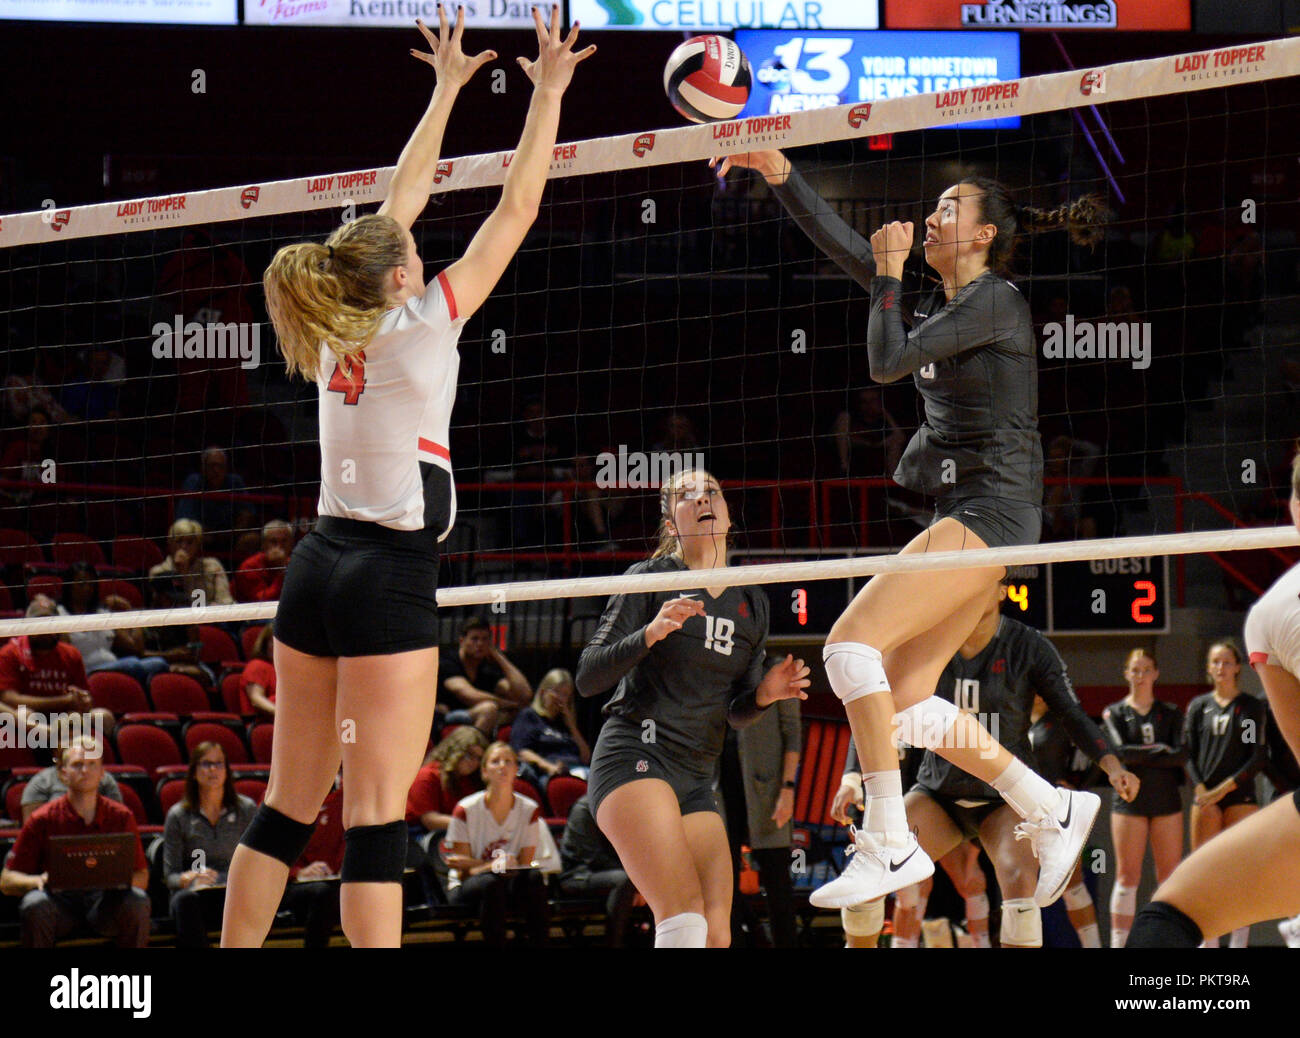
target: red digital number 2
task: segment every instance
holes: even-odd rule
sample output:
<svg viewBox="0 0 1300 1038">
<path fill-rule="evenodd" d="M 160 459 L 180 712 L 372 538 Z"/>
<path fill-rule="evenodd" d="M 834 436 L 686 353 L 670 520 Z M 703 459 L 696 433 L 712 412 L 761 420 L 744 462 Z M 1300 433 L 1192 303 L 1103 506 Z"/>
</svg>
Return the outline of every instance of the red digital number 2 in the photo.
<svg viewBox="0 0 1300 1038">
<path fill-rule="evenodd" d="M 365 354 L 363 350 L 353 358 L 351 364 L 350 375 L 345 375 L 340 364 L 337 363 L 327 387 L 328 391 L 344 393 L 344 405 L 357 405 L 360 395 L 365 391 Z"/>
<path fill-rule="evenodd" d="M 1135 590 L 1146 593 L 1143 597 L 1135 598 L 1131 607 L 1131 615 L 1136 623 L 1150 623 L 1154 620 L 1153 616 L 1142 611 L 1143 607 L 1151 605 L 1156 601 L 1157 593 L 1154 583 L 1150 581 L 1135 581 L 1133 586 Z"/>
</svg>

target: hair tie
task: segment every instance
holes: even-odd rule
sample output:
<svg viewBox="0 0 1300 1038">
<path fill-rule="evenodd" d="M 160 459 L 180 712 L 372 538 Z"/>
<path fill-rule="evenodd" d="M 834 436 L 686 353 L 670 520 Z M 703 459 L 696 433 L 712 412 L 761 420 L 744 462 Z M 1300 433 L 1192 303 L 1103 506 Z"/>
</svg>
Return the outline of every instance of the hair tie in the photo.
<svg viewBox="0 0 1300 1038">
<path fill-rule="evenodd" d="M 327 245 L 328 255 L 328 259 L 332 261 L 334 257 L 334 250 L 332 246 Z"/>
</svg>

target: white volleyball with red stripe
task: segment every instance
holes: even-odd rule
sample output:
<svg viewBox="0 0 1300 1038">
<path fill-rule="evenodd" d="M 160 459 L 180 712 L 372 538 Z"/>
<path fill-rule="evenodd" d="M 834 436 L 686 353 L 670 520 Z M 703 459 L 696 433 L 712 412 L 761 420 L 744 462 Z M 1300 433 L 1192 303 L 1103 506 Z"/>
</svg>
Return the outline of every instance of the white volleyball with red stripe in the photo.
<svg viewBox="0 0 1300 1038">
<path fill-rule="evenodd" d="M 739 115 L 748 100 L 752 81 L 750 65 L 744 54 L 732 40 L 716 35 L 704 35 L 691 38 L 676 48 L 669 57 L 664 72 L 664 87 L 670 101 L 678 112 L 690 121 L 698 123 L 731 119 Z"/>
</svg>

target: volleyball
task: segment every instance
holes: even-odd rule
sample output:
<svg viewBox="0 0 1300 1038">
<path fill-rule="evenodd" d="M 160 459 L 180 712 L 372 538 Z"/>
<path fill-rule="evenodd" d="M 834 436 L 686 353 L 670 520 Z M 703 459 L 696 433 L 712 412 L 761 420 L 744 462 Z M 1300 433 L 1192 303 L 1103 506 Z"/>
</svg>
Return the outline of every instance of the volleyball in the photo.
<svg viewBox="0 0 1300 1038">
<path fill-rule="evenodd" d="M 669 57 L 664 69 L 664 87 L 669 100 L 678 112 L 693 123 L 711 122 L 735 118 L 748 101 L 752 80 L 750 65 L 743 52 L 732 40 L 716 35 L 704 35 L 691 38 L 676 48 Z"/>
</svg>

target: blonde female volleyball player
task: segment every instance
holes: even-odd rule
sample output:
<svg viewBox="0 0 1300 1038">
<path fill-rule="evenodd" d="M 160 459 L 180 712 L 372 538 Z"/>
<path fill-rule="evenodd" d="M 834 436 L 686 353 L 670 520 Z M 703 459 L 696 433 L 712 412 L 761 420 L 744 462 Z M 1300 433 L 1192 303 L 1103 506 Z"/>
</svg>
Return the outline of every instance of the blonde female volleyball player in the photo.
<svg viewBox="0 0 1300 1038">
<path fill-rule="evenodd" d="M 447 435 L 458 370 L 457 339 L 465 322 L 490 293 L 536 218 L 555 141 L 561 100 L 576 65 L 596 49 L 573 52 L 578 26 L 561 39 L 558 8 L 552 10 L 549 31 L 534 7 L 539 57 L 518 62 L 535 85 L 527 119 L 498 204 L 464 253 L 427 287 L 410 228 L 426 204 L 448 115 L 459 89 L 495 53 L 462 54 L 463 9 L 450 33 L 440 6 L 438 36 L 420 26 L 434 53 L 417 55 L 434 67 L 438 79 L 430 105 L 399 159 L 388 197 L 376 215 L 360 217 L 335 231 L 324 243 L 296 243 L 277 252 L 264 277 L 268 306 L 290 374 L 300 372 L 317 383 L 322 459 L 320 520 L 291 558 L 275 622 L 277 717 L 269 791 L 232 861 L 223 927 L 222 945 L 259 945 L 272 922 L 291 865 L 300 853 L 341 759 L 347 788 L 341 901 L 342 925 L 352 945 L 399 945 L 407 833 L 402 814 L 433 720 L 438 658 L 435 598 L 439 542 L 452 525 L 455 508 Z"/>
<path fill-rule="evenodd" d="M 579 660 L 576 682 L 582 696 L 598 695 L 617 685 L 592 757 L 589 779 L 590 800 L 599 826 L 613 844 L 631 881 L 645 898 L 656 919 L 655 947 L 727 947 L 730 941 L 730 914 L 733 877 L 730 851 L 713 790 L 727 723 L 738 729 L 754 721 L 761 709 L 782 698 L 806 698 L 808 667 L 789 656 L 763 673 L 770 604 L 761 588 L 737 585 L 680 592 L 632 592 L 611 596 L 596 633 Z M 650 560 L 633 565 L 628 574 L 708 569 L 727 565 L 728 507 L 716 480 L 705 471 L 687 470 L 676 474 L 662 486 L 659 544 Z"/>
<path fill-rule="evenodd" d="M 1195 947 L 1207 937 L 1215 937 L 1259 921 L 1294 916 L 1300 907 L 1300 792 L 1282 797 L 1211 839 L 1181 863 L 1136 916 L 1126 948 Z M 1262 682 L 1279 729 L 1294 753 L 1300 758 L 1300 564 L 1280 577 L 1249 612 L 1245 626 L 1246 650 Z M 1300 458 L 1293 462 L 1290 513 L 1293 524 L 1300 530 Z"/>
<path fill-rule="evenodd" d="M 910 331 L 904 325 L 901 276 L 913 242 L 913 224 L 892 222 L 873 233 L 869 246 L 798 178 L 781 152 L 769 151 L 729 158 L 721 167 L 739 163 L 759 171 L 818 246 L 871 292 L 868 351 L 871 378 L 885 384 L 911 374 L 924 401 L 926 417 L 893 475 L 899 484 L 937 498 L 935 523 L 901 550 L 903 554 L 965 550 L 1038 542 L 1040 532 L 1043 458 L 1037 427 L 1036 351 L 1029 305 L 1006 277 L 1018 232 L 1064 228 L 1077 242 L 1095 242 L 1105 211 L 1096 198 L 1085 198 L 1047 213 L 1018 206 L 1004 186 L 985 177 L 966 178 L 945 190 L 925 223 L 924 254 L 942 284 L 915 308 Z M 864 772 L 867 812 L 850 865 L 841 876 L 811 895 L 817 907 L 846 907 L 879 897 L 931 875 L 934 867 L 908 830 L 897 761 L 890 737 L 894 713 L 923 702 L 936 719 L 933 749 L 958 767 L 991 784 L 1022 818 L 1040 863 L 1035 902 L 1046 907 L 1064 890 L 1101 803 L 1094 793 L 1055 789 L 988 736 L 975 719 L 933 698 L 936 682 L 949 660 L 975 627 L 989 592 L 1003 574 L 1004 566 L 987 566 L 934 574 L 886 573 L 871 579 L 832 628 L 824 654 L 830 686 L 845 705 Z"/>
</svg>

